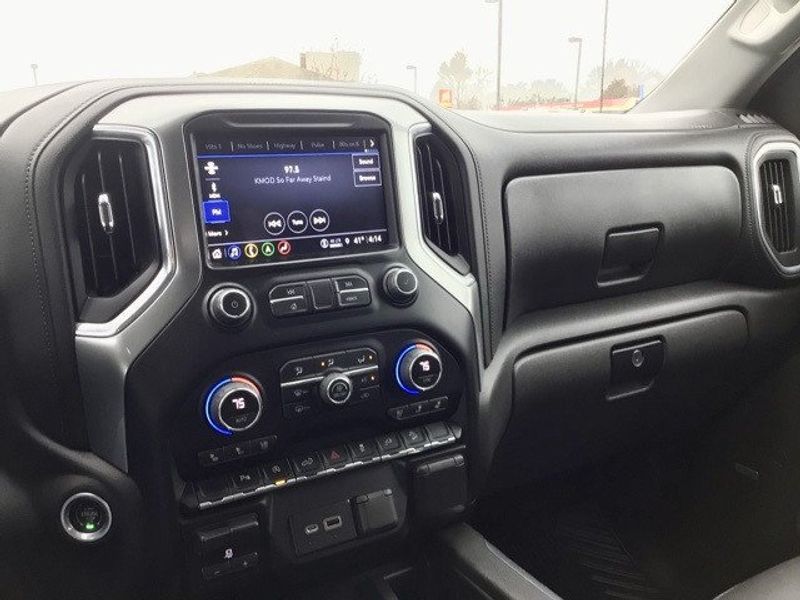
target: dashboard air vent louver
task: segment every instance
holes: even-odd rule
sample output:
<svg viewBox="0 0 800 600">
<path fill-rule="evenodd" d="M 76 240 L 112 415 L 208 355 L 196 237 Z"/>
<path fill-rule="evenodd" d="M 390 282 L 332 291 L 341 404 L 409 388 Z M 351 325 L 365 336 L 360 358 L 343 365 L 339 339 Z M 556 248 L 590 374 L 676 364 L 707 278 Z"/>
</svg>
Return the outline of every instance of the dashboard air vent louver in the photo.
<svg viewBox="0 0 800 600">
<path fill-rule="evenodd" d="M 158 259 L 158 247 L 155 228 L 154 211 L 145 152 L 141 144 L 133 141 L 95 140 L 90 143 L 85 157 L 78 167 L 74 185 L 74 215 L 79 243 L 86 295 L 90 297 L 110 297 L 119 293 Z"/>
<path fill-rule="evenodd" d="M 792 171 L 789 159 L 785 158 L 768 159 L 761 163 L 759 169 L 762 203 L 761 207 L 765 233 L 776 252 L 788 252 L 795 248 L 795 189 L 792 179 Z"/>
<path fill-rule="evenodd" d="M 450 264 L 462 273 L 469 272 L 468 257 L 468 242 L 464 196 L 459 167 L 454 156 L 444 143 L 436 135 L 426 134 L 415 139 L 415 147 L 418 187 L 423 233 L 429 245 L 443 254 Z"/>
<path fill-rule="evenodd" d="M 770 118 L 765 115 L 757 113 L 742 113 L 737 116 L 741 122 L 750 125 L 757 125 L 771 124 L 775 122 Z"/>
</svg>

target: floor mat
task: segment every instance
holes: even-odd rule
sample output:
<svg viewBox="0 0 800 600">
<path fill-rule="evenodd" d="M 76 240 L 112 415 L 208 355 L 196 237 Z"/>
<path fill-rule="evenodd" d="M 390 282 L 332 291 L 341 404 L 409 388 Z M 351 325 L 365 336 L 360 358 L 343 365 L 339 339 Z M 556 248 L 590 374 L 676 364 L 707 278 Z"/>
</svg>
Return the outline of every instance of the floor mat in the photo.
<svg viewBox="0 0 800 600">
<path fill-rule="evenodd" d="M 490 540 L 519 564 L 567 600 L 670 600 L 677 597 L 645 571 L 642 566 L 626 549 L 620 537 L 597 505 L 589 501 L 554 509 L 550 506 L 527 506 L 523 503 L 501 507 L 496 504 L 491 512 L 479 516 L 481 530 L 491 532 Z"/>
</svg>

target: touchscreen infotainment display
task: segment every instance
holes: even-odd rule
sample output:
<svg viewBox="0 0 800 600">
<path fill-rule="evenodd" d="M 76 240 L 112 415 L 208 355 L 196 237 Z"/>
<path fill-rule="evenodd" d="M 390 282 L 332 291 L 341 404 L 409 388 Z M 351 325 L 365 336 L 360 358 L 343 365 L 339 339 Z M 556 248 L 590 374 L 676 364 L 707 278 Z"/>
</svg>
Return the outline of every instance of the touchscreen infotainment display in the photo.
<svg viewBox="0 0 800 600">
<path fill-rule="evenodd" d="M 314 135 L 299 137 L 242 136 L 235 137 L 196 136 L 195 148 L 200 187 L 200 216 L 206 243 L 207 260 L 212 267 L 249 266 L 379 250 L 389 244 L 383 160 L 379 136 L 358 136 Z"/>
</svg>

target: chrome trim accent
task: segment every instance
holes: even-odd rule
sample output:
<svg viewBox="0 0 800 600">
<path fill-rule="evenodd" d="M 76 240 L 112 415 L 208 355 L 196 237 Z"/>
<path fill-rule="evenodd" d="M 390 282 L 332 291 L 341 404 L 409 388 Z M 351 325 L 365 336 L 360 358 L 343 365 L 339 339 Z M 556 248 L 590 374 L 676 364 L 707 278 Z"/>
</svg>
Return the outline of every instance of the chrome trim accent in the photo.
<svg viewBox="0 0 800 600">
<path fill-rule="evenodd" d="M 161 266 L 153 279 L 137 297 L 117 315 L 107 322 L 98 323 L 80 322 L 76 323 L 76 336 L 87 337 L 110 337 L 120 332 L 142 313 L 163 291 L 176 270 L 176 254 L 170 213 L 161 165 L 158 141 L 152 132 L 144 128 L 125 126 L 111 126 L 99 124 L 93 128 L 93 140 L 137 141 L 144 146 L 148 165 L 161 253 Z"/>
<path fill-rule="evenodd" d="M 95 454 L 123 471 L 128 469 L 125 417 L 125 380 L 129 367 L 188 299 L 199 281 L 201 266 L 199 254 L 186 248 L 198 248 L 197 234 L 181 236 L 182 253 L 175 251 L 179 241 L 175 238 L 173 216 L 178 212 L 184 221 L 195 218 L 193 203 L 184 199 L 185 191 L 179 187 L 181 182 L 175 182 L 177 199 L 170 203 L 167 188 L 169 182 L 159 139 L 153 131 L 143 126 L 99 124 L 94 127 L 95 139 L 132 140 L 142 143 L 145 149 L 150 175 L 162 254 L 162 264 L 155 276 L 142 293 L 118 315 L 108 323 L 77 323 L 75 333 L 75 345 L 79 377 L 82 391 L 90 447 Z M 188 192 L 188 179 L 183 183 Z"/>
<path fill-rule="evenodd" d="M 115 224 L 114 216 L 109 194 L 104 192 L 104 193 L 99 194 L 97 200 L 99 220 L 104 232 L 108 235 L 114 234 Z"/>
<path fill-rule="evenodd" d="M 77 541 L 84 543 L 91 543 L 99 541 L 109 532 L 112 522 L 112 512 L 109 505 L 104 499 L 93 493 L 89 492 L 81 492 L 72 495 L 63 503 L 60 513 L 60 519 L 62 527 L 69 536 Z M 73 502 L 85 498 L 94 500 L 104 508 L 107 514 L 107 520 L 99 530 L 87 533 L 78 531 L 71 523 L 68 516 L 69 509 Z"/>
<path fill-rule="evenodd" d="M 780 272 L 787 275 L 795 275 L 800 273 L 800 264 L 789 266 L 782 265 L 778 258 L 766 233 L 762 212 L 763 204 L 768 199 L 762 198 L 760 168 L 761 164 L 768 159 L 768 154 L 775 154 L 788 153 L 794 156 L 796 173 L 800 174 L 800 145 L 794 142 L 768 142 L 759 147 L 752 160 L 751 166 L 753 174 L 753 196 L 755 200 L 755 213 L 758 235 L 774 267 Z M 800 189 L 800 181 L 794 180 L 795 189 Z M 797 202 L 800 196 L 794 199 Z"/>
</svg>

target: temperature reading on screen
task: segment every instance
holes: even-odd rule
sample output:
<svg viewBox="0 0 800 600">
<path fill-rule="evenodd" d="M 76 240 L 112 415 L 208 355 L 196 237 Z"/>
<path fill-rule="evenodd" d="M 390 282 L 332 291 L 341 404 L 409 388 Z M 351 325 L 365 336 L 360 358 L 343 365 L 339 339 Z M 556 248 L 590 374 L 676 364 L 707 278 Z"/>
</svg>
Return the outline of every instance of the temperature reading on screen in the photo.
<svg viewBox="0 0 800 600">
<path fill-rule="evenodd" d="M 295 164 L 293 165 L 284 165 L 283 169 L 285 174 L 299 174 L 300 170 L 299 165 Z"/>
</svg>

